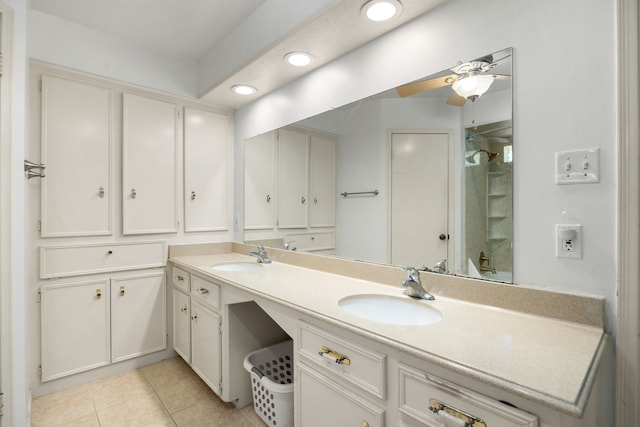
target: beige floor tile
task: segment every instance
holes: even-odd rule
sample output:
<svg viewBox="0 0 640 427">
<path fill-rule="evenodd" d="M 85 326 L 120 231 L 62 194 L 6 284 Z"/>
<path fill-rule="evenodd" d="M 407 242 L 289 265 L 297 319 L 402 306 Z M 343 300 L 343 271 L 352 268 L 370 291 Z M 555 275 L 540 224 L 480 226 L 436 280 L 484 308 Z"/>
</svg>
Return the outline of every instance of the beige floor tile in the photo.
<svg viewBox="0 0 640 427">
<path fill-rule="evenodd" d="M 205 427 L 222 426 L 227 427 L 239 420 L 244 420 L 248 421 L 240 411 L 233 408 L 233 405 L 225 404 L 219 400 L 204 401 L 173 414 L 172 416 L 178 427 Z M 252 423 L 247 425 L 253 427 Z"/>
<path fill-rule="evenodd" d="M 91 414 L 95 414 L 95 410 L 91 395 L 89 385 L 83 385 L 37 398 L 33 400 L 31 418 L 33 427 L 58 425 Z"/>
<path fill-rule="evenodd" d="M 66 421 L 56 426 L 48 426 L 51 427 L 100 427 L 98 420 L 97 415 L 94 411 L 94 413 L 75 419 Z"/>
<path fill-rule="evenodd" d="M 198 377 L 185 361 L 179 357 L 174 357 L 176 358 L 169 359 L 141 368 L 143 373 L 151 385 L 156 389 L 162 388 L 174 382 L 178 379 L 188 376 Z"/>
<path fill-rule="evenodd" d="M 135 399 L 117 404 L 97 411 L 100 424 L 101 427 L 158 426 L 173 426 L 175 425 L 159 398 L 154 394 L 149 394 L 145 395 L 138 395 Z"/>
<path fill-rule="evenodd" d="M 139 396 L 153 394 L 153 389 L 143 374 L 141 370 L 134 370 L 115 376 L 95 381 L 89 384 L 91 388 L 91 392 L 96 410 L 106 408 L 120 403 L 132 401 Z"/>
<path fill-rule="evenodd" d="M 245 407 L 240 410 L 243 414 L 254 426 L 259 427 L 265 427 L 268 425 L 267 424 L 263 422 L 263 421 L 256 412 L 253 406 L 253 404 L 252 404 Z"/>
<path fill-rule="evenodd" d="M 190 375 L 186 375 L 180 378 L 177 378 L 172 382 L 165 385 L 160 388 L 156 388 L 156 392 L 165 405 L 171 415 L 179 411 L 204 401 L 210 401 L 217 398 L 210 388 L 197 376 Z"/>
</svg>

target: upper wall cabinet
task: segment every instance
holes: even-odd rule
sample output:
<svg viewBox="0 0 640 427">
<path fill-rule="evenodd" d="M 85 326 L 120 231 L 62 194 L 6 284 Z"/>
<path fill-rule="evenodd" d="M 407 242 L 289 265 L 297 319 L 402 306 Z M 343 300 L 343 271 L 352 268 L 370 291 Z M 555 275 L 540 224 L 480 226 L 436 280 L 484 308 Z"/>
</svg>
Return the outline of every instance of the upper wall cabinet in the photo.
<svg viewBox="0 0 640 427">
<path fill-rule="evenodd" d="M 309 136 L 304 133 L 284 129 L 279 131 L 278 153 L 278 192 L 277 215 L 279 228 L 303 228 L 307 227 L 309 167 Z"/>
<path fill-rule="evenodd" d="M 336 173 L 335 166 L 336 160 L 336 144 L 335 140 L 316 136 L 311 136 L 310 141 L 310 169 L 309 174 L 310 178 L 309 189 L 309 227 L 331 227 L 335 225 L 335 211 L 336 185 L 335 181 Z"/>
<path fill-rule="evenodd" d="M 46 237 L 112 235 L 111 206 L 113 189 L 111 172 L 112 152 L 112 92 L 107 89 L 49 76 L 42 76 L 42 161 L 46 166 L 46 178 L 42 180 L 42 196 L 41 236 Z"/>
<path fill-rule="evenodd" d="M 273 230 L 275 225 L 275 207 L 276 203 L 275 192 L 276 185 L 275 180 L 276 132 L 268 132 L 246 140 L 245 145 L 245 192 L 244 196 L 245 216 L 245 230 Z"/>
<path fill-rule="evenodd" d="M 192 108 L 185 108 L 184 121 L 184 189 L 185 203 L 184 208 L 185 222 L 184 226 L 186 232 L 228 230 L 229 226 L 229 191 L 228 144 L 230 140 L 230 120 L 228 116 Z"/>
<path fill-rule="evenodd" d="M 177 182 L 176 178 L 178 137 L 178 108 L 175 104 L 130 94 L 123 94 L 123 234 L 174 233 L 178 231 L 177 199 Z"/>
</svg>

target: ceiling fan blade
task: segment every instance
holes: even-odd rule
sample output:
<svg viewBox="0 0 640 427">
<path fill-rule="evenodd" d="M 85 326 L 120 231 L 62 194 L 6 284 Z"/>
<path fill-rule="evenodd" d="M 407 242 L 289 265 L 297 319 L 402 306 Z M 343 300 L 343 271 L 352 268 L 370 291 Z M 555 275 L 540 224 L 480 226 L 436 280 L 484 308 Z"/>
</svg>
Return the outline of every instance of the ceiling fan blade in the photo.
<svg viewBox="0 0 640 427">
<path fill-rule="evenodd" d="M 465 98 L 459 95 L 454 91 L 452 91 L 452 93 L 447 102 L 447 104 L 455 106 L 462 106 L 465 104 L 466 100 Z"/>
<path fill-rule="evenodd" d="M 402 97 L 410 96 L 419 93 L 439 88 L 450 85 L 459 78 L 456 74 L 450 75 L 409 83 L 396 88 L 397 93 Z"/>
</svg>

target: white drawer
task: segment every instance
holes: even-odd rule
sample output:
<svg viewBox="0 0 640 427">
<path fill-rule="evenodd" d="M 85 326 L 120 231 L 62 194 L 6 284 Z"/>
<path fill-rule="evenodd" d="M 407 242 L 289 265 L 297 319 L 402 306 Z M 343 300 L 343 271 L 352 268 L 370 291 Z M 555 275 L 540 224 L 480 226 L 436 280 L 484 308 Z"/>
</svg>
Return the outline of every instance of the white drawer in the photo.
<svg viewBox="0 0 640 427">
<path fill-rule="evenodd" d="M 326 250 L 335 248 L 335 233 L 331 230 L 326 232 L 298 233 L 289 233 L 285 234 L 284 241 L 287 242 L 294 242 L 290 245 L 300 251 L 315 251 Z"/>
<path fill-rule="evenodd" d="M 174 266 L 172 268 L 172 280 L 174 287 L 178 288 L 182 290 L 187 293 L 191 292 L 190 291 L 191 274 L 188 271 L 178 267 Z"/>
<path fill-rule="evenodd" d="M 211 307 L 216 309 L 220 309 L 220 286 L 196 275 L 191 275 L 191 295 L 199 299 Z"/>
<path fill-rule="evenodd" d="M 398 403 L 400 412 L 420 421 L 428 426 L 440 426 L 447 419 L 452 426 L 456 422 L 462 425 L 466 422 L 475 427 L 538 427 L 538 417 L 498 401 L 479 394 L 427 373 L 399 363 L 399 396 Z"/>
<path fill-rule="evenodd" d="M 386 356 L 358 345 L 310 325 L 300 322 L 298 326 L 298 354 L 319 368 L 327 370 L 336 374 L 341 378 L 349 382 L 379 398 L 385 399 L 386 381 Z M 346 358 L 342 361 L 338 360 L 341 356 Z"/>
<path fill-rule="evenodd" d="M 110 244 L 99 244 L 52 246 L 40 246 L 40 278 L 51 278 L 92 274 L 115 271 L 141 269 L 164 266 L 166 262 L 165 241 L 151 241 L 147 242 L 141 242 Z"/>
</svg>

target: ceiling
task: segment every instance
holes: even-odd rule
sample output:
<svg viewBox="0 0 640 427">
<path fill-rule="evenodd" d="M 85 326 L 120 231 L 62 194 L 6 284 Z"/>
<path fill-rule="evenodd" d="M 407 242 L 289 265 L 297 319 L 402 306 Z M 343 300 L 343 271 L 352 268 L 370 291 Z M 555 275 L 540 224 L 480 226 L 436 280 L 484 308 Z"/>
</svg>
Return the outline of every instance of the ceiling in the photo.
<svg viewBox="0 0 640 427">
<path fill-rule="evenodd" d="M 366 22 L 359 13 L 366 0 L 306 0 L 302 3 L 298 0 L 30 0 L 32 9 L 103 32 L 117 36 L 150 49 L 200 63 L 201 99 L 208 103 L 235 108 L 239 108 L 424 13 L 447 0 L 400 0 L 404 10 L 399 16 L 386 23 Z M 283 61 L 284 54 L 301 50 L 311 53 L 315 59 L 311 65 L 303 68 L 290 66 Z M 249 84 L 259 89 L 257 94 L 243 97 L 232 92 L 229 87 L 240 83 Z M 259 24 L 275 25 L 274 31 L 258 31 Z"/>
</svg>

